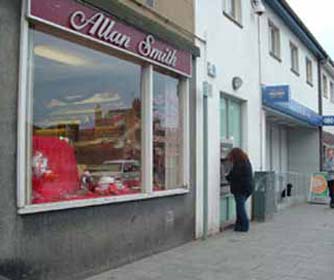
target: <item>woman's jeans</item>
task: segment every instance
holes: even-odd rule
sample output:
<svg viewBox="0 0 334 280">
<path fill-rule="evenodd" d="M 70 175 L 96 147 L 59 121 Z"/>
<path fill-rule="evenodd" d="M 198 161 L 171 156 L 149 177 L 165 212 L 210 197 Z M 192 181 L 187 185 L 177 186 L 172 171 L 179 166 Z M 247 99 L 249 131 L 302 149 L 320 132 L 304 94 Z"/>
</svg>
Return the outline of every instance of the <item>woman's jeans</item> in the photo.
<svg viewBox="0 0 334 280">
<path fill-rule="evenodd" d="M 234 196 L 236 204 L 236 213 L 237 217 L 235 226 L 235 230 L 238 231 L 243 231 L 245 232 L 249 230 L 249 221 L 246 210 L 245 205 L 246 202 L 249 196 L 248 195 L 238 194 L 234 194 Z"/>
<path fill-rule="evenodd" d="M 334 180 L 330 180 L 326 183 L 328 183 L 329 194 L 330 198 L 330 203 L 333 204 L 334 204 Z"/>
</svg>

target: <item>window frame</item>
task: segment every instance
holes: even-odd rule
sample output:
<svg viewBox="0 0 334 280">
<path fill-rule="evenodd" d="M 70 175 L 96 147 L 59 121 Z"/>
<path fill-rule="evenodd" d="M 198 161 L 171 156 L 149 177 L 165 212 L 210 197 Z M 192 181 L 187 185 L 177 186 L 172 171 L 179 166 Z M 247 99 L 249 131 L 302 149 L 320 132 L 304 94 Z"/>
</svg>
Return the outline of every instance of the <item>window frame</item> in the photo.
<svg viewBox="0 0 334 280">
<path fill-rule="evenodd" d="M 295 74 L 298 76 L 300 75 L 299 72 L 299 50 L 296 44 L 295 44 L 290 41 L 290 56 L 291 66 L 290 70 Z"/>
<path fill-rule="evenodd" d="M 27 164 L 28 155 L 27 150 L 27 141 L 31 141 L 31 136 L 28 132 L 27 121 L 29 117 L 29 103 L 32 99 L 31 78 L 31 64 L 28 60 L 31 58 L 30 37 L 29 33 L 30 27 L 30 20 L 26 17 L 29 1 L 22 1 L 21 22 L 20 48 L 19 71 L 19 77 L 17 137 L 17 210 L 19 214 L 27 214 L 100 205 L 141 200 L 169 196 L 186 194 L 190 192 L 190 184 L 189 117 L 189 77 L 180 74 L 176 72 L 172 72 L 166 68 L 167 73 L 177 76 L 180 84 L 180 114 L 182 118 L 182 137 L 181 152 L 182 156 L 181 171 L 181 176 L 182 188 L 170 189 L 157 192 L 153 191 L 153 129 L 151 125 L 153 118 L 153 64 L 149 63 L 144 60 L 140 60 L 142 66 L 140 95 L 142 100 L 141 111 L 142 115 L 141 120 L 141 133 L 142 137 L 141 150 L 141 183 L 142 193 L 136 194 L 95 198 L 39 204 L 33 204 L 29 203 L 31 189 L 29 181 L 29 168 Z M 45 23 L 39 23 L 45 33 L 50 34 L 56 37 L 60 35 L 70 35 L 78 40 L 77 44 L 81 45 L 79 40 L 83 38 L 79 35 L 71 35 L 71 33 L 65 30 L 58 30 L 54 32 L 53 27 Z M 122 52 L 117 52 L 113 50 L 110 55 L 119 54 L 120 57 L 124 57 L 130 61 L 137 61 L 139 60 Z M 87 46 L 91 48 L 101 45 L 92 39 Z M 158 66 L 154 66 L 160 69 L 165 69 Z"/>
<path fill-rule="evenodd" d="M 281 39 L 280 30 L 277 26 L 277 25 L 273 23 L 273 21 L 269 19 L 268 21 L 269 35 L 269 54 L 274 58 L 280 62 L 282 61 L 281 58 Z M 272 35 L 276 35 L 278 35 L 273 37 Z M 277 42 L 274 41 L 277 39 Z"/>
<path fill-rule="evenodd" d="M 230 143 L 232 135 L 231 136 L 230 120 L 231 116 L 229 111 L 230 109 L 231 103 L 236 103 L 239 107 L 239 123 L 238 121 L 239 129 L 239 137 L 240 137 L 239 141 L 239 145 L 236 145 L 236 144 L 233 139 L 233 146 L 242 148 L 243 142 L 243 128 L 242 130 L 243 124 L 243 112 L 242 107 L 243 101 L 239 99 L 229 95 L 224 92 L 221 92 L 219 101 L 221 106 L 222 99 L 225 103 L 225 120 L 222 120 L 221 111 L 221 107 L 220 110 L 220 122 L 223 121 L 225 122 L 226 131 L 226 135 L 223 139 L 220 134 L 220 142 L 226 143 Z"/>
<path fill-rule="evenodd" d="M 305 58 L 306 72 L 306 80 L 307 84 L 308 84 L 313 87 L 313 64 L 311 59 L 307 57 Z"/>
<path fill-rule="evenodd" d="M 150 8 L 153 9 L 154 8 L 156 3 L 155 0 L 145 0 L 145 5 Z M 153 4 L 150 4 L 151 3 Z"/>
<path fill-rule="evenodd" d="M 331 79 L 329 82 L 329 92 L 330 102 L 333 103 L 334 103 L 334 83 Z"/>
<path fill-rule="evenodd" d="M 243 28 L 242 22 L 243 17 L 241 0 L 223 0 L 223 14 L 230 20 L 234 23 L 241 28 Z M 230 5 L 234 5 L 231 7 L 234 7 L 234 13 L 229 12 L 230 8 L 229 10 Z"/>
<path fill-rule="evenodd" d="M 322 76 L 322 96 L 327 99 L 329 98 L 328 93 L 328 79 L 326 75 L 324 73 Z"/>
</svg>

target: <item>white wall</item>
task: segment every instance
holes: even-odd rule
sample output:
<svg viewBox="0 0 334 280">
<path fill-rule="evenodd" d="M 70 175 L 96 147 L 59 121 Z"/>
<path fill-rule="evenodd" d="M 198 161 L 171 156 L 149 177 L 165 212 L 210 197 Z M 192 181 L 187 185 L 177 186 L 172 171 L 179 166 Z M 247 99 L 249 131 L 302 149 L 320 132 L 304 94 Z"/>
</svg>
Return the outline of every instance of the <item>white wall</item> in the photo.
<svg viewBox="0 0 334 280">
<path fill-rule="evenodd" d="M 318 112 L 318 99 L 317 60 L 296 36 L 285 26 L 284 22 L 266 6 L 266 12 L 260 18 L 254 14 L 250 1 L 242 1 L 242 28 L 236 24 L 223 14 L 223 6 L 224 0 L 195 0 L 195 32 L 198 38 L 196 44 L 201 50 L 201 56 L 197 62 L 197 137 L 198 141 L 197 152 L 198 156 L 197 169 L 197 218 L 196 233 L 197 237 L 201 236 L 203 219 L 203 86 L 203 82 L 207 81 L 213 85 L 212 95 L 209 100 L 209 230 L 211 234 L 219 231 L 219 196 L 220 164 L 219 160 L 220 150 L 219 127 L 220 129 L 219 100 L 221 92 L 243 101 L 242 109 L 242 146 L 248 153 L 253 164 L 254 170 L 264 170 L 268 164 L 266 160 L 269 147 L 266 142 L 268 138 L 268 131 L 265 113 L 262 108 L 260 84 L 265 85 L 279 85 L 286 84 L 290 85 L 293 99 Z M 280 143 L 281 147 L 273 148 L 273 153 L 280 151 L 275 157 L 281 158 L 280 169 L 288 171 L 288 163 L 301 151 L 298 147 L 298 135 L 289 138 L 287 130 L 283 129 L 277 136 L 281 140 L 271 144 L 275 147 Z M 268 18 L 280 29 L 281 45 L 281 61 L 277 61 L 269 53 L 269 41 Z M 290 41 L 298 47 L 299 53 L 299 77 L 291 71 Z M 305 136 L 307 140 L 303 144 L 312 144 L 312 158 L 317 157 L 318 148 L 317 137 L 317 128 L 308 135 L 301 131 L 301 137 Z M 306 56 L 312 61 L 313 75 L 313 87 L 306 83 Z M 243 79 L 243 86 L 235 92 L 232 87 L 232 79 L 237 76 Z M 207 62 L 215 65 L 217 70 L 217 76 L 213 78 L 207 75 Z M 291 154 L 288 161 L 288 137 L 297 150 Z M 303 170 L 312 169 L 304 165 Z M 258 42 L 258 34 L 260 34 L 260 42 Z M 312 168 L 316 165 L 312 162 Z"/>
<path fill-rule="evenodd" d="M 266 13 L 261 18 L 261 38 L 263 69 L 263 78 L 262 80 L 264 85 L 280 85 L 285 84 L 290 85 L 292 98 L 318 113 L 318 84 L 317 61 L 314 56 L 283 22 L 269 7 L 266 7 Z M 281 61 L 279 61 L 269 54 L 269 29 L 268 22 L 269 18 L 280 30 L 281 51 Z M 291 71 L 290 41 L 298 47 L 299 61 L 299 77 Z M 313 87 L 306 83 L 306 64 L 305 60 L 306 56 L 312 61 L 313 77 Z"/>
<path fill-rule="evenodd" d="M 320 163 L 319 150 L 319 136 L 318 131 L 314 129 L 304 128 L 289 128 L 288 131 L 289 158 L 289 170 L 295 172 L 306 174 L 312 174 L 312 172 L 318 171 Z"/>
<path fill-rule="evenodd" d="M 334 115 L 334 101 L 331 101 L 330 94 L 330 83 L 331 81 L 334 85 L 334 75 L 329 73 L 324 69 L 322 67 L 322 74 L 326 75 L 328 83 L 328 98 L 324 97 L 322 93 L 322 101 L 323 115 Z M 325 131 L 334 134 L 334 126 L 324 126 L 323 129 Z"/>
<path fill-rule="evenodd" d="M 209 207 L 209 233 L 219 232 L 220 164 L 220 115 L 219 108 L 221 91 L 243 101 L 242 110 L 242 147 L 248 152 L 255 171 L 260 169 L 260 140 L 261 130 L 260 126 L 261 98 L 259 87 L 257 35 L 257 16 L 252 12 L 250 1 L 243 1 L 243 29 L 223 15 L 223 0 L 196 0 L 196 35 L 206 41 L 198 40 L 197 44 L 201 49 L 201 56 L 198 60 L 197 69 L 197 92 L 198 96 L 197 121 L 198 145 L 197 180 L 198 184 L 197 201 L 197 236 L 201 235 L 202 228 L 201 224 L 202 204 L 202 197 L 203 193 L 201 189 L 203 180 L 203 144 L 202 140 L 203 134 L 202 110 L 203 106 L 202 85 L 205 80 L 213 85 L 213 95 L 209 99 Z M 216 78 L 208 77 L 206 68 L 207 62 L 215 64 L 217 71 Z M 237 91 L 232 90 L 232 80 L 235 75 L 243 79 L 243 86 Z"/>
</svg>

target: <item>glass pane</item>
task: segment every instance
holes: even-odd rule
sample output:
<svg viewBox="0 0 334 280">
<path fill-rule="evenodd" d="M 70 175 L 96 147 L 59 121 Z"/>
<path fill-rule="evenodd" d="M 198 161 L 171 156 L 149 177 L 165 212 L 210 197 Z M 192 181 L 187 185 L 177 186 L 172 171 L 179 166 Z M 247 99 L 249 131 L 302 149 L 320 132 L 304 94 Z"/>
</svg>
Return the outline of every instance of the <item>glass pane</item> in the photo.
<svg viewBox="0 0 334 280">
<path fill-rule="evenodd" d="M 182 131 L 181 126 L 180 102 L 178 93 L 179 81 L 176 79 L 166 75 L 154 72 L 153 79 L 153 88 L 154 92 L 153 97 L 153 155 L 154 159 L 153 174 L 153 181 L 154 190 L 166 190 L 180 187 L 180 172 L 181 152 L 180 147 Z"/>
<path fill-rule="evenodd" d="M 227 139 L 227 103 L 226 99 L 222 97 L 221 99 L 220 97 L 220 138 L 221 142 L 225 142 L 223 141 Z"/>
<path fill-rule="evenodd" d="M 241 114 L 240 107 L 239 103 L 229 100 L 228 109 L 228 134 L 231 140 L 232 137 L 234 147 L 240 147 L 241 143 Z"/>
<path fill-rule="evenodd" d="M 32 124 L 30 128 L 32 135 L 31 167 L 32 185 L 32 203 L 40 203 L 107 196 L 130 194 L 140 192 L 140 155 L 141 135 L 140 66 L 130 63 L 100 52 L 37 31 L 31 30 L 33 44 L 32 49 L 33 60 L 32 71 Z"/>
</svg>

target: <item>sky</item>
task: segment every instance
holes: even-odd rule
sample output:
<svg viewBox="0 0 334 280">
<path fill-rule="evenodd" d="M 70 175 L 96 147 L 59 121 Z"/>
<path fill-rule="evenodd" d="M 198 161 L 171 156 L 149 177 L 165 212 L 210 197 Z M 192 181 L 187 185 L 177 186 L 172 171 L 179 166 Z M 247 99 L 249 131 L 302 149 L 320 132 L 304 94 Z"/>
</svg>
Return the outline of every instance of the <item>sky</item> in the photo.
<svg viewBox="0 0 334 280">
<path fill-rule="evenodd" d="M 331 57 L 334 61 L 334 0 L 318 0 L 314 1 L 310 0 L 286 0 L 289 4 L 298 15 L 311 32 L 326 51 Z"/>
</svg>

